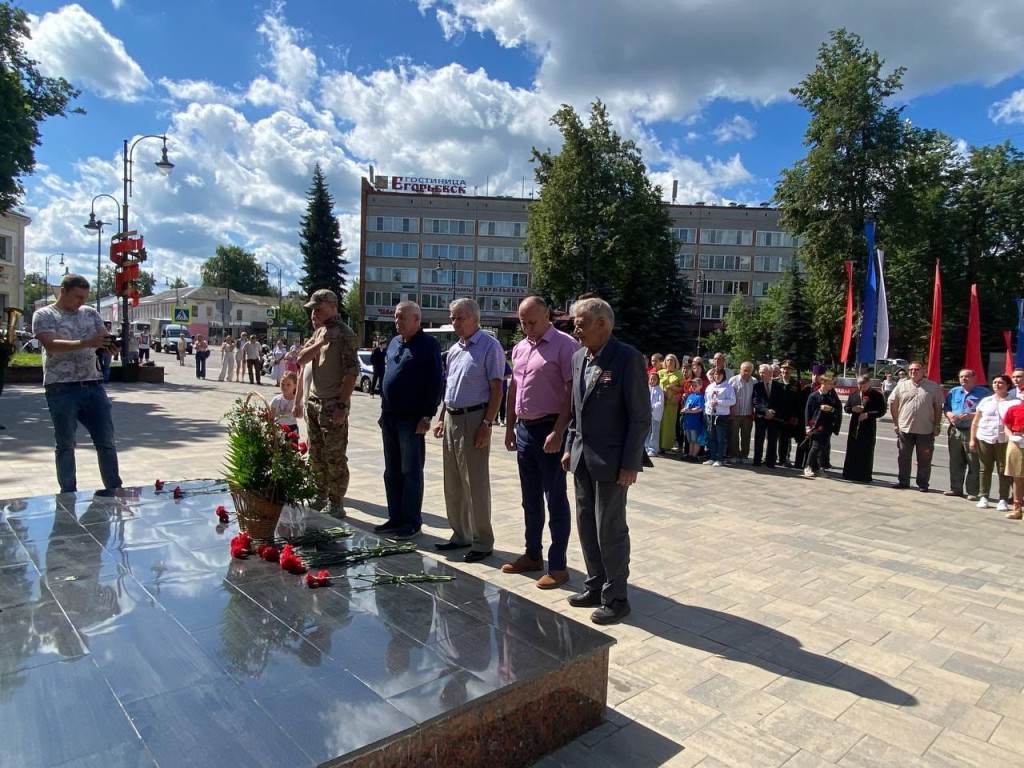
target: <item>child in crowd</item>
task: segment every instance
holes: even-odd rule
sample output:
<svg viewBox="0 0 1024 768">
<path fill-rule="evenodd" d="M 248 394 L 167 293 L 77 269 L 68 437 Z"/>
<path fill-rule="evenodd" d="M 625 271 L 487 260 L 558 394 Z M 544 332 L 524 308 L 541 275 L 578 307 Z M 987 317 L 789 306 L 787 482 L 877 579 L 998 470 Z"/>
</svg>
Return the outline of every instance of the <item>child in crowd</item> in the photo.
<svg viewBox="0 0 1024 768">
<path fill-rule="evenodd" d="M 824 465 L 823 459 L 829 455 L 831 436 L 839 434 L 842 420 L 842 404 L 834 390 L 832 376 L 825 375 L 820 378 L 819 388 L 808 396 L 805 412 L 806 438 L 809 442 L 807 465 L 804 470 L 804 476 L 810 478 L 820 476 Z"/>
<path fill-rule="evenodd" d="M 694 377 L 689 382 L 690 392 L 684 400 L 682 409 L 684 433 L 688 447 L 688 454 L 683 458 L 687 461 L 696 462 L 702 446 L 706 443 L 704 421 L 705 399 L 701 391 L 704 383 L 703 378 Z"/>
<path fill-rule="evenodd" d="M 658 455 L 659 445 L 661 420 L 665 409 L 665 394 L 660 385 L 658 372 L 654 370 L 649 373 L 649 388 L 652 417 L 652 425 L 646 443 L 646 450 L 649 457 Z"/>
<path fill-rule="evenodd" d="M 279 384 L 281 392 L 271 400 L 270 406 L 278 424 L 289 427 L 292 431 L 297 433 L 298 429 L 294 409 L 297 384 L 297 373 L 288 370 L 282 374 Z"/>
</svg>

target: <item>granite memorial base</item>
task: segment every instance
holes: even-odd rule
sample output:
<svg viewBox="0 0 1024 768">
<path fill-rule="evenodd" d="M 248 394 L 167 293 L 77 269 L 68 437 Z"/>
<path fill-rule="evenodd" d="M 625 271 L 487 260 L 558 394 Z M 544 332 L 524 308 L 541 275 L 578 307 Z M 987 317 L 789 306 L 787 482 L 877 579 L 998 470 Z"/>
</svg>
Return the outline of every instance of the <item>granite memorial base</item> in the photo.
<svg viewBox="0 0 1024 768">
<path fill-rule="evenodd" d="M 309 589 L 299 577 L 257 558 L 233 559 L 228 548 L 237 526 L 218 524 L 216 506 L 233 507 L 225 486 L 213 481 L 182 482 L 183 498 L 174 499 L 170 490 L 134 489 L 114 499 L 82 493 L 0 501 L 0 765 L 22 768 L 168 768 L 174 766 L 524 766 L 600 723 L 605 710 L 610 636 L 415 551 L 332 568 L 329 587 Z M 287 509 L 277 533 L 282 537 L 338 525 L 336 521 L 308 511 Z M 326 550 L 387 545 L 387 540 L 354 528 L 354 536 L 319 545 Z M 441 580 L 389 583 L 406 575 Z"/>
</svg>

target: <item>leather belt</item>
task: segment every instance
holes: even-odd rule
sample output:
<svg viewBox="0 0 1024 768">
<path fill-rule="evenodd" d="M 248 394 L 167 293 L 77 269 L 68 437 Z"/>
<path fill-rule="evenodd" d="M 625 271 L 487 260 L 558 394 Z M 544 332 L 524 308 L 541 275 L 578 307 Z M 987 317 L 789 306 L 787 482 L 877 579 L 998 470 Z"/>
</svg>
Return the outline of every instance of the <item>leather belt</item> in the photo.
<svg viewBox="0 0 1024 768">
<path fill-rule="evenodd" d="M 478 404 L 462 408 L 456 408 L 446 405 L 445 408 L 447 413 L 454 416 L 461 415 L 480 410 L 486 408 L 487 402 Z"/>
<path fill-rule="evenodd" d="M 102 379 L 95 379 L 93 380 L 83 380 L 71 382 L 58 382 L 45 385 L 44 389 L 70 388 L 92 386 L 98 386 L 102 385 Z"/>
<path fill-rule="evenodd" d="M 519 418 L 518 422 L 528 427 L 529 427 L 545 423 L 553 422 L 557 420 L 558 416 L 557 414 L 550 414 L 532 419 Z"/>
</svg>

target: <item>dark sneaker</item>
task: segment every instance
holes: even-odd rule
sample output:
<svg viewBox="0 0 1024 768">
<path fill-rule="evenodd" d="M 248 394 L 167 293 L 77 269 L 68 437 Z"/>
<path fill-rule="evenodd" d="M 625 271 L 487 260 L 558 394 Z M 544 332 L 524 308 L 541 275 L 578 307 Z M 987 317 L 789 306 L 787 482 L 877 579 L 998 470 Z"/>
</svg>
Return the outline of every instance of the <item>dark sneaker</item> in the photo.
<svg viewBox="0 0 1024 768">
<path fill-rule="evenodd" d="M 567 602 L 574 607 L 596 607 L 601 605 L 601 597 L 599 592 L 584 591 L 567 597 Z"/>
<path fill-rule="evenodd" d="M 618 600 L 609 605 L 603 605 L 593 612 L 590 618 L 593 623 L 603 625 L 616 623 L 620 621 L 630 614 L 631 610 L 629 603 L 625 600 Z"/>
<path fill-rule="evenodd" d="M 391 534 L 390 538 L 397 540 L 410 540 L 421 534 L 421 528 L 401 528 Z"/>
<path fill-rule="evenodd" d="M 401 525 L 395 522 L 389 521 L 378 525 L 375 525 L 373 529 L 375 533 L 389 533 L 396 532 L 402 529 Z"/>
</svg>

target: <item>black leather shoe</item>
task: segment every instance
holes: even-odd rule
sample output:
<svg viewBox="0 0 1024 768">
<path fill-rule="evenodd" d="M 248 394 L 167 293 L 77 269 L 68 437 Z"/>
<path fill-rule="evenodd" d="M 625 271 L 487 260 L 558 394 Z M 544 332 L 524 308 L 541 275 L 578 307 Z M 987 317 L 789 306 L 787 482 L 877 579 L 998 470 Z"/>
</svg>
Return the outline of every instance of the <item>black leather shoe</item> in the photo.
<svg viewBox="0 0 1024 768">
<path fill-rule="evenodd" d="M 387 533 L 399 530 L 401 527 L 397 522 L 388 521 L 387 522 L 374 526 L 374 532 L 379 533 Z"/>
<path fill-rule="evenodd" d="M 451 541 L 440 543 L 435 543 L 434 548 L 440 551 L 449 551 L 467 548 L 471 545 Z"/>
<path fill-rule="evenodd" d="M 601 597 L 599 592 L 584 591 L 567 597 L 568 603 L 574 607 L 596 607 L 601 605 Z"/>
<path fill-rule="evenodd" d="M 631 609 L 627 600 L 618 600 L 609 605 L 603 605 L 592 613 L 590 618 L 593 623 L 603 625 L 616 623 L 620 621 L 631 613 Z"/>
<path fill-rule="evenodd" d="M 492 555 L 492 551 L 483 551 L 471 550 L 463 558 L 466 563 L 473 563 L 483 561 Z"/>
<path fill-rule="evenodd" d="M 908 489 L 910 486 L 906 484 L 897 483 L 893 483 L 890 487 L 894 489 Z"/>
</svg>

